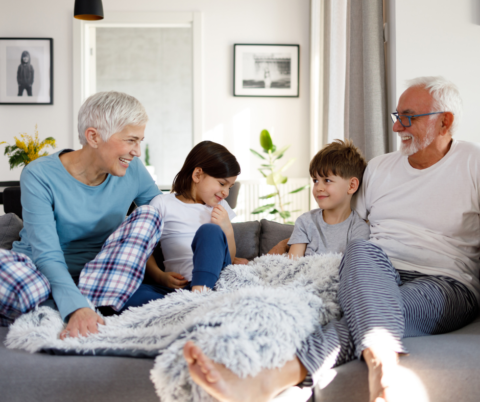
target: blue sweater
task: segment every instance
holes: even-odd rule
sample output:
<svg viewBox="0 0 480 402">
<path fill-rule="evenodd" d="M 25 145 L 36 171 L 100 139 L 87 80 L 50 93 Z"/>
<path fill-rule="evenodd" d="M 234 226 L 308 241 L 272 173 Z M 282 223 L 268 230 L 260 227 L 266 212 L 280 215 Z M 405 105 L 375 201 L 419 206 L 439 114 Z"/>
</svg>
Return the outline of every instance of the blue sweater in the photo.
<svg viewBox="0 0 480 402">
<path fill-rule="evenodd" d="M 88 186 L 71 176 L 60 161 L 59 155 L 66 150 L 45 157 L 39 158 L 25 167 L 21 175 L 21 201 L 23 209 L 24 227 L 20 233 L 21 240 L 13 244 L 13 251 L 26 254 L 46 277 L 51 285 L 53 297 L 63 319 L 76 310 L 83 307 L 89 307 L 88 303 L 75 284 L 85 264 L 95 258 L 109 235 L 118 228 L 125 218 L 129 207 L 134 200 L 137 205 L 144 205 L 161 193 L 140 160 L 134 158 L 123 177 L 108 175 L 105 181 L 97 186 Z"/>
</svg>

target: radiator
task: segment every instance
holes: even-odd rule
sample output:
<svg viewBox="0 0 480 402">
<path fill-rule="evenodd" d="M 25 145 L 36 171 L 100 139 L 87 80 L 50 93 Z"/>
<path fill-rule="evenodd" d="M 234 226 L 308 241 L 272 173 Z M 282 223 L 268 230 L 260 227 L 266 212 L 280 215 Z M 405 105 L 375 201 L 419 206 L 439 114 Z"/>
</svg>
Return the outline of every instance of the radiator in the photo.
<svg viewBox="0 0 480 402">
<path fill-rule="evenodd" d="M 241 185 L 235 210 L 237 216 L 232 222 L 242 222 L 261 219 L 274 220 L 283 224 L 283 219 L 276 215 L 276 219 L 270 213 L 252 214 L 250 213 L 260 206 L 277 202 L 278 197 L 261 200 L 258 198 L 275 192 L 275 186 L 267 185 L 265 180 L 250 180 L 240 181 Z M 285 210 L 291 211 L 296 210 L 288 220 L 293 222 L 302 214 L 310 210 L 310 189 L 306 189 L 300 192 L 293 194 L 287 194 L 298 188 L 311 183 L 311 178 L 289 178 L 287 183 L 279 186 L 283 203 L 291 203 L 285 206 Z"/>
</svg>

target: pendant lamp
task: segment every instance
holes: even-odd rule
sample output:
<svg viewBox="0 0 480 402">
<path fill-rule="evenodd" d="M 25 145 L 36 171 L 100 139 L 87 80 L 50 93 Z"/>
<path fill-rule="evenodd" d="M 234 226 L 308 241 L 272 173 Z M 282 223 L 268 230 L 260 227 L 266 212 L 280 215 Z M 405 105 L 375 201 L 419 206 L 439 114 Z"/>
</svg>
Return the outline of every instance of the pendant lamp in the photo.
<svg viewBox="0 0 480 402">
<path fill-rule="evenodd" d="M 103 19 L 104 17 L 102 1 L 100 0 L 75 0 L 74 12 L 74 16 L 76 19 L 94 21 Z"/>
</svg>

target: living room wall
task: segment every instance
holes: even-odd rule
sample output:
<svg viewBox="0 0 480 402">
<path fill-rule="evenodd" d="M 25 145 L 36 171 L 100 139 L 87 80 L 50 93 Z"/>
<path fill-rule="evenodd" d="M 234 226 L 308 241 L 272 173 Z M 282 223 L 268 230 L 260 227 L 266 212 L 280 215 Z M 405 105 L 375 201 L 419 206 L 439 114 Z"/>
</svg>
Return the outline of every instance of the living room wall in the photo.
<svg viewBox="0 0 480 402">
<path fill-rule="evenodd" d="M 440 75 L 454 82 L 459 88 L 464 103 L 464 113 L 456 138 L 467 141 L 480 142 L 479 127 L 478 123 L 480 83 L 479 72 L 480 58 L 480 3 L 476 0 L 396 0 L 396 51 L 397 97 L 405 90 L 405 80 L 420 76 L 433 76 Z"/>
<path fill-rule="evenodd" d="M 298 159 L 288 172 L 290 177 L 304 177 L 308 175 L 309 147 L 309 0 L 175 0 L 137 0 L 133 3 L 128 0 L 102 0 L 107 19 L 109 10 L 128 11 L 199 11 L 203 12 L 204 80 L 204 138 L 214 138 L 228 147 L 239 159 L 242 166 L 241 180 L 260 178 L 256 168 L 258 163 L 248 151 L 249 147 L 258 148 L 258 134 L 264 127 L 270 130 L 276 143 L 280 145 L 292 144 L 289 155 Z M 52 37 L 54 41 L 54 105 L 24 106 L 0 105 L 0 141 L 12 142 L 13 136 L 25 132 L 32 134 L 37 123 L 41 139 L 52 135 L 57 141 L 57 149 L 73 147 L 72 62 L 73 0 L 18 0 L 14 1 L 3 1 L 0 16 L 0 37 Z M 233 68 L 233 43 L 265 43 L 300 44 L 300 98 L 238 98 L 232 96 Z M 18 168 L 10 171 L 2 149 L 0 160 L 0 180 L 18 180 L 21 172 Z"/>
</svg>

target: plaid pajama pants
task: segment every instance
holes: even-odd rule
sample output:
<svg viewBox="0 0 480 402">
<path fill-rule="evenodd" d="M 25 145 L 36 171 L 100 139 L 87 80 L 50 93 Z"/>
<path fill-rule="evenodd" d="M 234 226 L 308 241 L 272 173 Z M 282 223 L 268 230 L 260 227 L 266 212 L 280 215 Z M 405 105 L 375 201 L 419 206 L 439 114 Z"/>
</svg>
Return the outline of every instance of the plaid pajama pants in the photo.
<svg viewBox="0 0 480 402">
<path fill-rule="evenodd" d="M 141 206 L 134 211 L 122 224 L 118 229 L 109 236 L 98 255 L 91 262 L 87 263 L 81 273 L 78 286 L 83 295 L 87 298 L 96 306 L 111 306 L 116 311 L 120 310 L 133 293 L 137 290 L 143 280 L 146 262 L 159 240 L 163 229 L 163 222 L 156 210 L 150 206 Z M 5 326 L 13 322 L 18 316 L 31 310 L 48 298 L 51 290 L 47 279 L 35 266 L 28 256 L 8 250 L 0 250 L 0 325 Z"/>
</svg>

